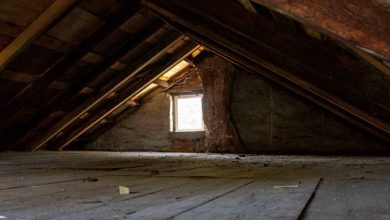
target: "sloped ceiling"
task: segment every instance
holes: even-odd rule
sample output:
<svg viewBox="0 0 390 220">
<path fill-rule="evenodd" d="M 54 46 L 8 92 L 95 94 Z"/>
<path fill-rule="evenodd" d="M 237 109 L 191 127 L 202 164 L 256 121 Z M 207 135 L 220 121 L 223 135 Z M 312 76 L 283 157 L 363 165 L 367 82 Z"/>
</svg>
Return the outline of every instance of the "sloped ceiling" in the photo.
<svg viewBox="0 0 390 220">
<path fill-rule="evenodd" d="M 318 17 L 305 16 L 310 10 L 297 13 L 297 8 L 305 6 L 305 2 L 316 5 L 314 0 L 298 2 L 290 5 L 283 1 L 257 1 L 205 0 L 146 0 L 142 2 L 135 0 L 88 0 L 76 1 L 68 0 L 56 1 L 2 0 L 0 4 L 0 150 L 16 150 L 63 149 L 87 131 L 103 123 L 119 111 L 131 106 L 128 101 L 148 85 L 183 59 L 191 59 L 191 55 L 200 45 L 254 73 L 261 74 L 384 140 L 390 143 L 390 96 L 390 84 L 388 44 L 389 34 L 388 25 L 380 23 L 389 17 L 388 9 L 375 4 L 371 7 L 366 6 L 365 11 L 380 12 L 367 21 L 370 28 L 361 28 L 347 18 L 333 20 L 356 31 L 364 31 L 364 39 L 357 34 L 349 36 L 325 22 L 319 22 Z M 321 18 L 326 21 L 330 5 L 320 4 L 323 13 Z M 361 23 L 363 14 L 354 14 L 356 21 Z M 351 0 L 350 10 L 360 10 L 359 6 L 352 7 L 356 1 Z M 334 10 L 345 5 L 334 4 Z"/>
<path fill-rule="evenodd" d="M 336 41 L 329 36 L 320 32 L 312 26 L 309 27 L 292 19 L 290 26 L 277 21 L 281 15 L 260 5 L 252 4 L 259 13 L 250 12 L 240 5 L 231 1 L 217 0 L 210 2 L 201 1 L 157 0 L 147 0 L 144 4 L 173 26 L 192 38 L 205 45 L 213 51 L 243 67 L 271 79 L 305 97 L 351 122 L 387 141 L 389 140 L 390 104 L 389 94 L 390 88 L 390 76 L 385 65 L 388 59 L 385 53 L 381 53 L 381 57 L 373 57 L 360 51 L 347 39 Z M 390 33 L 385 27 L 381 35 L 383 42 L 388 39 Z M 382 19 L 377 22 L 377 29 L 386 26 Z M 368 60 L 374 60 L 381 64 L 382 69 Z M 357 1 L 349 1 L 355 4 L 355 10 L 360 9 Z M 376 5 L 372 8 L 372 14 L 377 9 Z M 336 9 L 341 5 L 333 5 Z M 365 35 L 376 34 L 370 32 Z"/>
</svg>

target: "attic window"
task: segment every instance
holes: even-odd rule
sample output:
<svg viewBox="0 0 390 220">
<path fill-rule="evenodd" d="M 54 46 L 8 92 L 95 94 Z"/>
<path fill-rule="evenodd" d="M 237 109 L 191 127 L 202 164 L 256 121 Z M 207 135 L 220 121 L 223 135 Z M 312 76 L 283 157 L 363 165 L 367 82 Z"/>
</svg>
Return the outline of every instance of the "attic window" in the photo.
<svg viewBox="0 0 390 220">
<path fill-rule="evenodd" d="M 201 93 L 196 95 L 177 95 L 173 96 L 173 99 L 171 105 L 171 131 L 178 132 L 184 132 L 203 131 L 204 129 L 202 107 L 202 97 Z"/>
</svg>

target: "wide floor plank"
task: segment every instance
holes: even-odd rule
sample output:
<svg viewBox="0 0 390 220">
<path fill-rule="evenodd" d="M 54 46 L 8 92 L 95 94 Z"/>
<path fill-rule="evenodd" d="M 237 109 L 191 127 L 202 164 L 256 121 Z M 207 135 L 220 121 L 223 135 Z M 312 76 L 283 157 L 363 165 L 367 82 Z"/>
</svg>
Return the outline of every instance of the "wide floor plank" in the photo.
<svg viewBox="0 0 390 220">
<path fill-rule="evenodd" d="M 314 156 L 281 156 L 179 153 L 107 152 L 76 152 L 0 153 L 0 217 L 8 219 L 390 219 L 390 189 L 389 185 L 390 175 L 390 157 L 336 157 Z M 118 189 L 119 185 L 129 187 L 129 194 L 120 195 Z"/>
</svg>

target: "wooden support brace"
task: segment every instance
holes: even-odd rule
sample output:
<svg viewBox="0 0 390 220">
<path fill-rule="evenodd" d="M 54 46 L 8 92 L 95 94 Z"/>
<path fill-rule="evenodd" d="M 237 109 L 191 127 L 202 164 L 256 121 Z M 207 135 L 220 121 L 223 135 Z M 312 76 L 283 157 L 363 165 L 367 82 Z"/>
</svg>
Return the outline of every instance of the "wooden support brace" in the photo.
<svg viewBox="0 0 390 220">
<path fill-rule="evenodd" d="M 94 79 L 117 62 L 117 60 L 124 56 L 127 52 L 141 43 L 147 38 L 157 33 L 162 27 L 162 23 L 158 22 L 150 27 L 148 31 L 137 34 L 130 38 L 116 51 L 111 54 L 103 61 L 98 65 L 93 68 L 89 71 L 82 75 L 73 83 L 65 90 L 61 93 L 58 93 L 57 97 L 47 104 L 47 105 L 41 108 L 44 109 L 35 116 L 23 126 L 23 132 L 20 132 L 23 134 L 30 130 L 35 126 L 41 121 L 43 120 L 52 112 L 62 108 L 68 103 L 63 100 L 70 100 L 76 96 L 79 93 L 83 91 L 91 93 L 90 89 L 85 89 L 88 84 Z"/>
<path fill-rule="evenodd" d="M 188 45 L 179 52 L 172 57 L 169 62 L 164 65 L 157 67 L 157 69 L 150 71 L 150 74 L 141 79 L 136 83 L 130 87 L 117 98 L 117 100 L 104 109 L 81 126 L 80 126 L 75 130 L 70 133 L 67 137 L 62 139 L 58 147 L 54 147 L 53 149 L 58 150 L 62 150 L 71 143 L 79 137 L 97 124 L 106 117 L 124 104 L 157 79 L 172 68 L 198 48 L 198 45 L 194 43 L 191 43 Z"/>
<path fill-rule="evenodd" d="M 123 9 L 122 13 L 117 15 L 114 17 L 100 28 L 93 34 L 81 43 L 78 48 L 66 54 L 62 57 L 55 63 L 42 73 L 40 78 L 20 92 L 10 101 L 0 109 L 0 131 L 3 129 L 8 129 L 3 126 L 5 122 L 9 119 L 12 114 L 16 112 L 23 107 L 23 104 L 38 95 L 52 83 L 60 75 L 66 71 L 83 57 L 90 52 L 92 48 L 93 48 L 118 28 L 132 16 L 138 12 L 139 7 L 133 7 L 128 10 Z"/>
<path fill-rule="evenodd" d="M 82 104 L 70 112 L 51 128 L 40 136 L 35 138 L 30 144 L 26 150 L 33 151 L 40 150 L 44 145 L 79 118 L 79 117 L 87 112 L 115 91 L 141 71 L 147 66 L 163 55 L 167 49 L 183 38 L 183 36 L 179 34 L 174 34 L 163 42 L 159 44 L 156 48 L 150 51 L 146 54 L 144 56 L 140 57 L 138 61 L 133 63 L 126 71 L 125 69 L 126 76 L 123 78 L 118 78 L 117 80 L 113 80 L 101 94 L 97 94 L 93 96 L 86 101 Z"/>
</svg>

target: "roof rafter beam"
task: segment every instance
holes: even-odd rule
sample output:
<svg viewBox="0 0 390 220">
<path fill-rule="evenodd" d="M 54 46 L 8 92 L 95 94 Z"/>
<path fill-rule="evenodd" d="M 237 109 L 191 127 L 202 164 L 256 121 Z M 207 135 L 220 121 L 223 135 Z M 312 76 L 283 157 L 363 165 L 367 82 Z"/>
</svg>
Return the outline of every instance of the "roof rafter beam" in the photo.
<svg viewBox="0 0 390 220">
<path fill-rule="evenodd" d="M 152 83 L 154 83 L 161 87 L 166 88 L 170 87 L 170 83 L 166 81 L 158 79 L 157 79 Z"/>
<path fill-rule="evenodd" d="M 212 42 L 228 50 L 233 50 L 235 55 L 266 68 L 269 76 L 274 74 L 273 78 L 280 78 L 301 89 L 332 107 L 332 110 L 337 114 L 341 112 L 352 120 L 361 127 L 383 139 L 390 143 L 389 133 L 390 128 L 388 124 L 354 106 L 324 90 L 309 81 L 305 80 L 305 75 L 300 76 L 300 74 L 309 74 L 313 77 L 318 77 L 317 70 L 322 70 L 314 67 L 315 63 L 304 63 L 298 64 L 296 59 L 303 57 L 298 54 L 294 57 L 286 57 L 281 54 L 285 62 L 294 64 L 285 69 L 273 64 L 274 61 L 268 57 L 274 53 L 275 48 L 268 48 L 268 45 L 263 44 L 270 39 L 264 39 L 267 30 L 275 28 L 273 24 L 259 18 L 254 18 L 258 15 L 246 15 L 235 10 L 242 10 L 230 3 L 220 0 L 213 1 L 212 4 L 218 4 L 215 11 L 208 0 L 206 9 L 206 2 L 201 0 L 190 1 L 168 0 L 148 0 L 143 3 L 157 13 L 174 26 L 190 36 L 201 36 L 197 39 L 203 39 L 203 45 L 208 46 Z M 312 52 L 326 56 L 333 47 L 325 45 L 318 45 L 325 47 L 324 52 L 316 50 L 323 48 L 313 44 L 313 40 L 305 39 L 299 42 L 300 38 L 292 32 L 287 33 L 280 32 L 271 39 L 279 38 L 280 42 L 284 40 L 287 42 L 296 43 L 303 45 L 308 44 L 303 48 Z M 338 57 L 327 56 L 326 59 L 333 61 L 340 67 L 339 71 L 348 71 L 341 63 L 337 62 Z M 353 63 L 359 64 L 357 60 L 352 60 L 347 56 L 342 53 L 334 53 L 341 55 L 343 60 L 348 59 Z M 232 18 L 241 17 L 240 21 L 235 22 Z M 242 19 L 248 25 L 242 26 Z M 302 69 L 301 66 L 307 66 L 312 67 Z M 284 39 L 282 39 L 287 36 L 293 40 Z M 219 7 L 227 7 L 224 11 Z M 264 68 L 257 72 L 265 71 Z M 262 34 L 255 34 L 260 31 Z M 359 72 L 365 73 L 361 69 Z M 252 19 L 247 20 L 248 16 Z M 277 59 L 279 56 L 273 56 Z M 218 8 L 221 12 L 216 11 Z M 288 47 L 284 48 L 288 51 Z"/>
<path fill-rule="evenodd" d="M 116 78 L 111 81 L 102 89 L 100 93 L 96 94 L 89 98 L 83 103 L 72 110 L 58 122 L 45 132 L 41 135 L 35 138 L 29 145 L 26 150 L 33 151 L 39 150 L 45 146 L 45 144 L 55 137 L 77 120 L 83 115 L 102 102 L 107 97 L 118 89 L 147 67 L 163 55 L 164 55 L 166 50 L 179 41 L 183 39 L 183 35 L 176 33 L 174 33 L 147 53 L 142 56 L 136 61 L 131 64 L 125 71 Z"/>
<path fill-rule="evenodd" d="M 356 46 L 346 42 L 344 42 L 344 45 L 350 49 L 351 51 L 362 59 L 370 64 L 379 70 L 387 76 L 390 77 L 390 67 L 387 66 L 378 60 L 373 56 L 365 51 L 357 47 Z"/>
<path fill-rule="evenodd" d="M 41 111 L 33 118 L 22 127 L 19 129 L 23 129 L 22 134 L 26 133 L 35 126 L 41 121 L 46 119 L 51 113 L 56 111 L 65 105 L 64 100 L 69 100 L 75 96 L 85 88 L 88 84 L 102 73 L 113 65 L 130 50 L 135 47 L 141 43 L 147 38 L 155 34 L 164 25 L 160 22 L 156 22 L 146 31 L 135 35 L 131 37 L 118 49 L 110 54 L 106 59 L 96 66 L 89 71 L 84 74 L 79 76 L 70 86 L 61 93 L 60 93 L 51 101 L 42 108 L 43 110 Z"/>
<path fill-rule="evenodd" d="M 198 45 L 195 43 L 191 43 L 180 51 L 167 61 L 164 65 L 159 65 L 151 70 L 147 75 L 141 78 L 124 91 L 112 102 L 107 106 L 102 109 L 99 113 L 93 116 L 86 122 L 82 123 L 82 125 L 77 127 L 77 129 L 73 130 L 70 134 L 65 137 L 61 138 L 60 142 L 51 150 L 62 150 L 70 144 L 75 140 L 97 124 L 102 120 L 115 111 L 136 95 L 150 84 L 154 82 L 167 71 L 168 71 L 180 62 L 198 48 Z"/>
<path fill-rule="evenodd" d="M 208 49 L 241 67 L 249 72 L 260 75 L 288 89 L 298 95 L 320 106 L 352 124 L 363 129 L 385 141 L 390 144 L 390 139 L 388 134 L 380 132 L 374 127 L 369 124 L 362 122 L 361 119 L 350 114 L 350 112 L 343 109 L 336 105 L 325 97 L 311 92 L 308 93 L 306 89 L 287 80 L 283 77 L 281 77 L 267 69 L 261 66 L 261 64 L 254 62 L 250 59 L 240 56 L 243 54 L 235 50 L 213 41 L 199 34 L 188 29 L 185 31 L 188 36 L 197 41 L 201 44 L 206 45 Z M 187 28 L 181 27 L 183 31 Z"/>
<path fill-rule="evenodd" d="M 296 0 L 292 1 L 284 0 L 251 0 L 254 2 L 277 11 L 303 23 L 310 26 L 315 29 L 343 41 L 347 41 L 352 44 L 356 45 L 377 56 L 390 60 L 390 30 L 387 26 L 390 19 L 390 14 L 386 5 L 378 0 L 370 1 L 361 1 L 357 0 L 339 1 L 307 0 Z"/>
<path fill-rule="evenodd" d="M 118 28 L 132 16 L 138 12 L 139 8 L 138 6 L 133 7 L 128 6 L 132 8 L 124 9 L 120 13 L 113 17 L 94 33 L 80 44 L 78 48 L 64 55 L 55 63 L 47 69 L 42 73 L 40 78 L 28 86 L 22 91 L 18 93 L 15 97 L 0 109 L 0 125 L 10 118 L 11 115 L 19 110 L 23 105 L 27 101 L 38 95 L 60 75 L 66 71 L 83 57 L 91 50 L 114 31 Z"/>
<path fill-rule="evenodd" d="M 59 1 L 56 1 L 47 9 L 34 21 L 18 36 L 5 48 L 0 52 L 0 73 L 4 70 L 8 63 L 9 63 L 21 52 L 35 40 L 43 34 L 53 26 L 65 16 L 68 12 L 72 10 L 75 5 L 76 0 L 63 0 Z"/>
<path fill-rule="evenodd" d="M 351 43 L 344 40 L 343 39 L 343 44 L 352 51 L 352 52 L 363 60 L 367 62 L 377 69 L 385 74 L 385 75 L 390 76 L 390 68 L 378 60 L 371 54 L 356 46 Z M 280 23 L 294 29 L 294 24 L 292 19 L 283 15 L 278 12 L 271 10 L 270 11 L 270 12 L 275 20 L 279 23 Z M 313 30 L 310 28 L 303 26 L 304 30 L 311 36 L 320 39 L 323 34 L 321 32 Z M 242 1 L 246 2 L 251 0 L 241 0 L 240 2 L 246 8 L 250 11 L 257 13 L 257 12 L 252 10 L 245 4 L 241 2 Z"/>
</svg>

